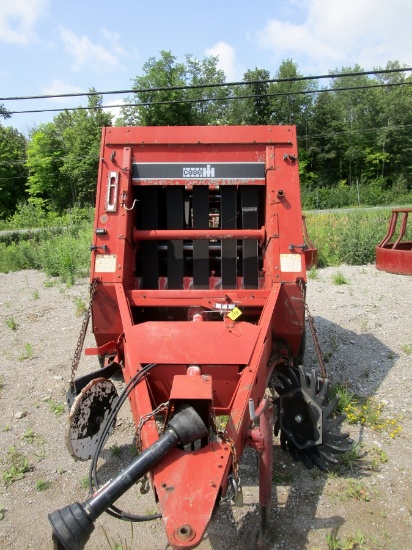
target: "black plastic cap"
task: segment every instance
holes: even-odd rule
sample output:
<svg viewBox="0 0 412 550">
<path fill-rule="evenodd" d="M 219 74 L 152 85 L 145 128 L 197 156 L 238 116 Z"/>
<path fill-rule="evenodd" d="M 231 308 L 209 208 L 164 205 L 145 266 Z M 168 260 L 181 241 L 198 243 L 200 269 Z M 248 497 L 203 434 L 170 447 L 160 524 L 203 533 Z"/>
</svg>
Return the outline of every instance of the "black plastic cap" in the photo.
<svg viewBox="0 0 412 550">
<path fill-rule="evenodd" d="M 47 516 L 53 528 L 53 540 L 59 545 L 61 549 L 68 550 L 83 550 L 90 536 L 94 529 L 94 525 L 93 521 L 87 514 L 84 508 L 80 503 L 77 502 L 60 510 L 56 510 Z"/>
</svg>

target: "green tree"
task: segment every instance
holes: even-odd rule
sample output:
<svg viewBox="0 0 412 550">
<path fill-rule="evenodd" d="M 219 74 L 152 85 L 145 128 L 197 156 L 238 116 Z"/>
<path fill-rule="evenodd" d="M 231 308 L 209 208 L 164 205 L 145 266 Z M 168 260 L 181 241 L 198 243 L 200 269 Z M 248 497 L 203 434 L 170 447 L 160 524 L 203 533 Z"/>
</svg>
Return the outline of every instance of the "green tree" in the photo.
<svg viewBox="0 0 412 550">
<path fill-rule="evenodd" d="M 1 117 L 5 119 L 10 118 L 11 116 L 10 114 L 4 106 L 4 104 L 0 104 L 0 117 Z"/>
<path fill-rule="evenodd" d="M 404 188 L 412 188 L 412 114 L 411 110 L 412 98 L 412 77 L 402 72 L 394 72 L 377 76 L 378 83 L 389 85 L 380 89 L 379 106 L 376 125 L 378 129 L 375 139 L 374 151 L 383 155 L 389 155 L 390 163 L 385 160 L 380 165 L 382 176 L 386 176 L 390 184 L 397 190 L 401 181 Z M 403 68 L 398 61 L 389 61 L 384 69 L 398 69 Z"/>
<path fill-rule="evenodd" d="M 0 125 L 0 193 L 1 197 L 0 206 L 0 218 L 6 218 L 13 214 L 18 203 L 26 198 L 25 188 L 27 177 L 27 170 L 25 166 L 27 141 L 24 136 L 15 129 L 11 127 L 4 127 Z"/>
<path fill-rule="evenodd" d="M 364 75 L 346 77 L 334 78 L 329 87 L 337 91 L 320 93 L 313 110 L 313 117 L 311 127 L 313 138 L 310 142 L 311 153 L 314 159 L 313 166 L 319 176 L 320 182 L 323 186 L 332 186 L 344 182 L 350 185 L 354 185 L 356 180 L 362 176 L 365 154 L 365 150 L 373 144 L 374 135 L 372 131 L 376 124 L 377 89 L 366 89 L 375 81 Z M 363 71 L 357 64 L 354 68 L 347 67 L 333 71 L 333 74 L 342 74 Z"/>
<path fill-rule="evenodd" d="M 228 106 L 230 97 L 230 91 L 229 87 L 220 85 L 225 83 L 225 73 L 217 67 L 218 61 L 218 57 L 214 56 L 204 57 L 201 61 L 187 54 L 186 58 L 187 72 L 187 82 L 194 88 L 189 91 L 188 98 L 192 101 L 192 107 L 194 124 L 199 125 L 206 125 L 211 124 L 216 125 L 226 123 Z M 206 86 L 197 88 L 196 86 Z"/>
<path fill-rule="evenodd" d="M 94 204 L 95 191 L 97 178 L 99 153 L 102 127 L 111 125 L 111 115 L 102 110 L 102 97 L 98 95 L 89 95 L 87 110 L 79 108 L 72 112 L 65 111 L 56 116 L 52 123 L 40 126 L 33 134 L 28 149 L 27 165 L 30 171 L 28 182 L 29 201 L 42 207 L 61 212 L 65 209 L 76 204 L 83 205 Z M 94 92 L 94 88 L 89 91 Z"/>
<path fill-rule="evenodd" d="M 269 83 L 265 81 L 270 80 L 270 73 L 266 70 L 256 68 L 252 71 L 248 71 L 244 74 L 243 81 L 245 85 L 235 87 L 232 93 L 232 100 L 229 110 L 230 124 L 244 124 L 257 125 L 270 123 L 271 111 L 271 101 L 267 94 L 269 93 Z"/>
<path fill-rule="evenodd" d="M 143 66 L 143 75 L 135 78 L 133 85 L 135 92 L 133 97 L 127 99 L 128 103 L 134 103 L 136 106 L 122 108 L 123 123 L 127 125 L 155 126 L 164 125 L 177 126 L 181 125 L 216 124 L 224 122 L 226 101 L 229 92 L 223 87 L 209 87 L 189 88 L 194 86 L 224 83 L 225 79 L 224 73 L 217 68 L 218 58 L 213 56 L 198 60 L 189 55 L 186 56 L 186 63 L 178 63 L 176 57 L 169 52 L 160 51 L 160 59 L 151 58 Z"/>
<path fill-rule="evenodd" d="M 102 95 L 90 95 L 88 101 L 88 109 L 78 109 L 71 113 L 63 112 L 55 118 L 55 125 L 62 132 L 63 142 L 65 152 L 63 165 L 60 170 L 61 175 L 69 181 L 73 202 L 81 205 L 94 204 L 95 198 L 100 146 L 102 127 L 112 126 L 112 115 L 102 110 Z M 91 88 L 91 92 L 96 91 Z"/>
<path fill-rule="evenodd" d="M 271 84 L 269 92 L 274 95 L 271 101 L 271 106 L 272 114 L 270 122 L 273 124 L 292 124 L 297 126 L 298 135 L 304 136 L 307 132 L 311 120 L 314 97 L 313 92 L 317 91 L 317 85 L 315 81 L 311 80 L 302 79 L 303 75 L 298 71 L 298 65 L 290 59 L 283 60 L 274 77 L 282 81 Z"/>
<path fill-rule="evenodd" d="M 67 178 L 60 173 L 64 163 L 65 150 L 62 136 L 53 122 L 41 125 L 33 133 L 27 149 L 27 166 L 29 170 L 29 175 L 27 185 L 27 189 L 29 196 L 29 202 L 44 209 L 49 209 L 61 212 L 69 205 L 73 204 L 74 200 L 74 193 Z"/>
</svg>

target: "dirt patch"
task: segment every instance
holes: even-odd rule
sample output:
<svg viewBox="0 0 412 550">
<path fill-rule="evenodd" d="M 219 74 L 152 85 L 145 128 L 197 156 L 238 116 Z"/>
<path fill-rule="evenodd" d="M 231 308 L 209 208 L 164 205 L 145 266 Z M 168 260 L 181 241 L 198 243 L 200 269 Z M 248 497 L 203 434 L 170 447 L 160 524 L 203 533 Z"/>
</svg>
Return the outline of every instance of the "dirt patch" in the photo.
<svg viewBox="0 0 412 550">
<path fill-rule="evenodd" d="M 350 390 L 366 397 L 373 395 L 384 404 L 383 414 L 394 421 L 400 414 L 402 430 L 391 437 L 390 430 L 378 430 L 345 424 L 353 439 L 362 443 L 364 458 L 340 476 L 307 470 L 280 449 L 278 438 L 274 440 L 274 497 L 270 549 L 384 548 L 409 549 L 412 518 L 412 450 L 411 399 L 412 335 L 410 317 L 412 306 L 412 278 L 377 271 L 374 267 L 342 267 L 319 270 L 317 279 L 308 279 L 308 303 L 316 325 L 328 373 L 333 382 L 347 384 Z M 84 485 L 90 463 L 74 461 L 67 452 L 64 442 L 66 423 L 65 395 L 70 375 L 70 366 L 82 320 L 76 313 L 80 300 L 87 301 L 88 286 L 86 280 L 69 288 L 33 270 L 0 276 L 0 335 L 1 339 L 0 440 L 0 547 L 19 550 L 29 548 L 52 548 L 50 527 L 47 514 L 70 503 L 86 500 L 88 492 Z M 259 525 L 257 462 L 255 451 L 246 448 L 240 467 L 245 505 L 241 508 L 225 503 L 218 508 L 200 550 L 254 549 L 255 535 Z M 164 550 L 167 542 L 161 520 L 131 525 L 104 514 L 98 521 L 86 549 L 124 549 Z M 103 457 L 108 460 L 107 476 L 133 458 L 134 425 L 125 406 Z M 142 496 L 138 489 L 129 492 L 120 505 L 132 513 L 147 514 L 156 512 L 152 492 Z M 308 334 L 305 367 L 316 366 L 316 356 Z M 96 359 L 82 358 L 80 372 L 96 369 Z M 339 271 L 346 277 L 347 284 L 334 285 L 331 278 Z M 86 345 L 93 345 L 92 335 L 88 335 Z"/>
</svg>

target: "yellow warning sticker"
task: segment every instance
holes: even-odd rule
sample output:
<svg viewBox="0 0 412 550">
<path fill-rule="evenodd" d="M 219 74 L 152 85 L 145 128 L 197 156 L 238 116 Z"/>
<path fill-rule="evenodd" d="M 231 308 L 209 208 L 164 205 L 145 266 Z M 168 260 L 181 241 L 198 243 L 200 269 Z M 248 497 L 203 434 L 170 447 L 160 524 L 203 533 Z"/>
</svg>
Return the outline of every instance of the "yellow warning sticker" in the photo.
<svg viewBox="0 0 412 550">
<path fill-rule="evenodd" d="M 235 321 L 238 317 L 242 315 L 242 311 L 239 308 L 235 307 L 227 316 L 233 321 Z"/>
</svg>

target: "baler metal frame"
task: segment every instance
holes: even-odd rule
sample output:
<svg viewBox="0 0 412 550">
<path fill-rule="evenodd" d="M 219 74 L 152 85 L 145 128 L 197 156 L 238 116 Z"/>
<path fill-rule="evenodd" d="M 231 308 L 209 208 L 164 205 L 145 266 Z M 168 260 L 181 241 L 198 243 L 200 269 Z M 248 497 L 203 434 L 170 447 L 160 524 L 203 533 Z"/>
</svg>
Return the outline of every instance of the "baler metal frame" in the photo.
<svg viewBox="0 0 412 550">
<path fill-rule="evenodd" d="M 326 398 L 327 384 L 316 383 L 294 369 L 301 361 L 305 328 L 306 243 L 303 231 L 295 128 L 289 126 L 103 128 L 92 253 L 91 282 L 97 282 L 92 307 L 92 325 L 97 347 L 85 350 L 118 366 L 127 385 L 141 372 L 142 376 L 128 396 L 143 453 L 157 444 L 159 434 L 153 412 L 166 402 L 165 427 L 183 406 L 191 406 L 206 427 L 208 434 L 186 446 L 176 445 L 150 467 L 150 479 L 171 547 L 182 549 L 195 548 L 201 541 L 220 498 L 239 491 L 238 462 L 247 444 L 259 452 L 259 480 L 262 526 L 257 543 L 264 548 L 272 498 L 272 470 L 274 398 L 267 390 L 268 386 L 282 394 L 285 406 L 298 393 L 302 404 L 294 424 L 306 413 L 317 418 L 314 432 L 303 445 L 311 449 L 327 441 L 330 430 L 322 420 L 322 407 Z M 304 451 L 290 424 L 281 441 Z M 215 419 L 223 414 L 228 416 L 227 426 L 219 433 Z M 86 511 L 92 507 L 89 501 L 82 507 Z M 281 380 L 273 381 L 278 372 Z"/>
</svg>

